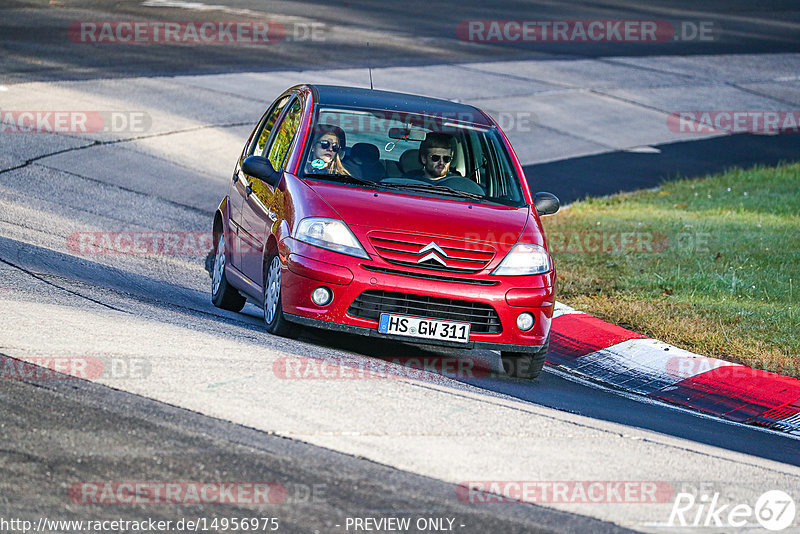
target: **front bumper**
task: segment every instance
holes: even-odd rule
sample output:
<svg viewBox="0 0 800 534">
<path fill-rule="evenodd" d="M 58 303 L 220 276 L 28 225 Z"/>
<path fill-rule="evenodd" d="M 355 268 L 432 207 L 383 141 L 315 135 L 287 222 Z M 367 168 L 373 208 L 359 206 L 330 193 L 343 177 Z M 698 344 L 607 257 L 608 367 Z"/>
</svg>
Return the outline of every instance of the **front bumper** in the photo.
<svg viewBox="0 0 800 534">
<path fill-rule="evenodd" d="M 407 270 L 408 275 L 376 271 L 375 267 L 396 271 L 401 270 L 378 259 L 371 261 L 343 255 L 317 248 L 290 238 L 284 241 L 281 247 L 282 271 L 282 306 L 287 319 L 305 325 L 421 344 L 440 345 L 470 349 L 476 348 L 522 352 L 538 352 L 546 345 L 551 323 L 554 304 L 553 274 L 519 277 L 500 277 L 475 274 L 459 282 L 425 277 L 428 273 L 421 270 Z M 431 297 L 446 298 L 488 304 L 495 310 L 503 331 L 496 333 L 482 333 L 472 332 L 468 343 L 463 343 L 381 334 L 377 331 L 378 321 L 350 315 L 347 309 L 361 293 L 370 290 L 386 291 Z M 311 301 L 311 294 L 318 286 L 325 286 L 333 292 L 333 300 L 325 306 L 318 306 Z M 516 324 L 516 318 L 524 310 L 534 315 L 534 327 L 526 332 L 520 331 Z"/>
<path fill-rule="evenodd" d="M 336 323 L 317 319 L 312 319 L 296 315 L 284 314 L 287 320 L 306 326 L 343 332 L 410 343 L 450 347 L 464 349 L 476 349 L 506 351 L 537 353 L 546 348 L 547 344 L 541 345 L 518 345 L 475 341 L 471 340 L 467 343 L 460 343 L 443 340 L 427 339 L 405 336 L 383 334 L 378 332 L 376 328 L 368 328 Z"/>
</svg>

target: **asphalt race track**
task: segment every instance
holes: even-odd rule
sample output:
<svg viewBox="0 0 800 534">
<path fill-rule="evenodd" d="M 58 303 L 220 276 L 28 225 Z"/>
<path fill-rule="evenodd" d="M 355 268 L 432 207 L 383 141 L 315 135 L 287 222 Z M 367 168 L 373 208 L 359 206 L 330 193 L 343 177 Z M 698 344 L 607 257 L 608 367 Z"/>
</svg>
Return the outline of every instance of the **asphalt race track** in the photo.
<svg viewBox="0 0 800 534">
<path fill-rule="evenodd" d="M 762 494 L 778 489 L 800 500 L 800 441 L 795 436 L 729 423 L 594 385 L 551 368 L 533 383 L 504 377 L 495 351 L 472 351 L 486 365 L 473 377 L 434 376 L 390 362 L 398 358 L 436 358 L 452 353 L 313 330 L 294 341 L 267 335 L 258 308 L 249 303 L 239 315 L 212 306 L 202 240 L 180 253 L 149 254 L 86 252 L 74 241 L 81 232 L 209 233 L 212 214 L 225 192 L 235 158 L 258 116 L 280 91 L 302 81 L 369 86 L 369 65 L 377 88 L 419 93 L 471 102 L 514 122 L 506 129 L 534 186 L 556 192 L 566 201 L 655 185 L 676 175 L 700 175 L 730 166 L 800 160 L 797 136 L 674 132 L 665 123 L 670 112 L 689 109 L 786 110 L 800 107 L 800 7 L 791 2 L 687 2 L 487 3 L 253 2 L 7 0 L 0 5 L 0 111 L 92 111 L 127 120 L 109 132 L 12 133 L 6 124 L 0 139 L 0 363 L 0 532 L 44 532 L 100 532 L 89 525 L 56 525 L 45 520 L 153 520 L 173 523 L 143 532 L 238 531 L 219 519 L 259 517 L 262 532 L 278 521 L 278 532 L 765 532 Z M 711 28 L 708 40 L 676 39 L 654 43 L 464 42 L 457 37 L 460 22 L 474 19 L 661 20 Z M 90 44 L 71 41 L 67 29 L 77 21 L 270 21 L 287 28 L 287 38 L 273 44 Z M 271 497 L 163 504 L 140 492 L 138 502 L 95 502 L 92 488 L 136 484 L 268 485 Z M 279 372 L 281 362 L 298 358 L 353 371 L 377 364 L 390 371 L 390 379 L 288 379 Z M 493 482 L 507 488 L 524 481 L 548 490 L 544 498 L 498 503 L 464 492 L 464 484 Z M 740 527 L 726 520 L 735 505 L 746 505 L 752 513 Z M 75 361 L 97 366 L 88 380 L 73 378 Z M 579 494 L 593 483 L 607 489 L 596 499 Z M 53 358 L 67 362 L 58 375 L 44 369 Z M 718 524 L 706 511 L 727 504 Z M 800 532 L 799 516 L 781 532 Z M 407 530 L 388 520 L 409 519 Z M 680 493 L 685 511 L 673 513 Z"/>
<path fill-rule="evenodd" d="M 800 37 L 796 31 L 797 7 L 793 3 L 776 0 L 760 2 L 714 0 L 703 2 L 700 9 L 688 3 L 607 1 L 602 3 L 557 1 L 544 3 L 511 1 L 490 6 L 475 0 L 434 5 L 420 0 L 393 3 L 357 1 L 331 3 L 322 1 L 282 2 L 264 6 L 256 0 L 197 3 L 162 0 L 116 2 L 105 7 L 95 2 L 57 0 L 53 3 L 17 0 L 5 0 L 1 9 L 14 16 L 4 16 L 0 68 L 6 79 L 39 80 L 91 79 L 102 77 L 212 73 L 311 68 L 316 69 L 395 65 L 418 65 L 487 60 L 545 59 L 676 54 L 716 54 L 800 52 Z M 114 46 L 111 50 L 98 52 L 92 46 L 65 41 L 63 30 L 76 21 L 187 20 L 265 20 L 285 25 L 288 29 L 286 38 L 265 54 L 259 45 L 212 47 L 200 51 L 167 45 L 144 47 Z M 572 42 L 540 42 L 460 43 L 456 40 L 458 23 L 467 20 L 512 20 L 521 18 L 551 20 L 595 19 L 612 20 L 631 18 L 707 24 L 712 40 L 685 39 L 645 43 L 617 42 L 596 42 L 576 47 Z M 326 38 L 317 42 L 309 36 L 313 28 L 321 28 Z M 692 37 L 688 27 L 679 37 Z"/>
</svg>

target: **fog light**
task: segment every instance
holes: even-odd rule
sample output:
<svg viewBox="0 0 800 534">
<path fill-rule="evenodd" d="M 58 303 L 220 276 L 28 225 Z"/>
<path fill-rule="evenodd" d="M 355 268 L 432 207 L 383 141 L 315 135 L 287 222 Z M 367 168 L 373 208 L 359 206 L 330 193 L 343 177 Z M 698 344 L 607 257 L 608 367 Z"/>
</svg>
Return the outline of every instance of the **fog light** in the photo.
<svg viewBox="0 0 800 534">
<path fill-rule="evenodd" d="M 325 287 L 318 287 L 313 291 L 311 296 L 312 300 L 316 305 L 320 306 L 324 306 L 328 304 L 332 299 L 332 294 L 331 290 Z"/>
<path fill-rule="evenodd" d="M 533 327 L 534 323 L 534 318 L 532 314 L 528 312 L 524 312 L 519 314 L 517 318 L 517 325 L 520 330 L 525 331 L 529 330 Z"/>
</svg>

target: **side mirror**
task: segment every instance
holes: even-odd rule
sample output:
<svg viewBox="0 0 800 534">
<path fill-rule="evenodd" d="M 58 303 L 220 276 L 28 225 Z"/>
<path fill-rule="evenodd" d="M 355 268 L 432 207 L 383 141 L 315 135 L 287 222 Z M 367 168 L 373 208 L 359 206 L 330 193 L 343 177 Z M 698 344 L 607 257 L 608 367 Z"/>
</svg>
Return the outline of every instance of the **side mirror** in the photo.
<svg viewBox="0 0 800 534">
<path fill-rule="evenodd" d="M 242 171 L 246 174 L 259 179 L 274 187 L 279 183 L 281 174 L 274 169 L 269 161 L 266 157 L 258 156 L 249 156 L 242 162 Z"/>
<path fill-rule="evenodd" d="M 534 205 L 539 216 L 550 215 L 556 213 L 560 207 L 560 202 L 558 198 L 551 193 L 545 192 L 537 192 L 534 197 Z"/>
</svg>

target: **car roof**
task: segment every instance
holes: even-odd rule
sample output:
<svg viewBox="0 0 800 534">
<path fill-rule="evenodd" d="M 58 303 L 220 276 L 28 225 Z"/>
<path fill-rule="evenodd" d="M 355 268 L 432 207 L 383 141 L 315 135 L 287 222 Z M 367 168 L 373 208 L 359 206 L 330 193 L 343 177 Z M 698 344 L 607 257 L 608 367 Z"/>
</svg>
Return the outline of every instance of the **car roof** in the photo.
<svg viewBox="0 0 800 534">
<path fill-rule="evenodd" d="M 446 100 L 403 93 L 343 86 L 325 85 L 309 85 L 315 93 L 315 98 L 321 105 L 337 107 L 351 107 L 392 111 L 430 115 L 451 117 L 455 120 L 477 124 L 489 127 L 493 126 L 482 112 L 476 107 Z"/>
</svg>

